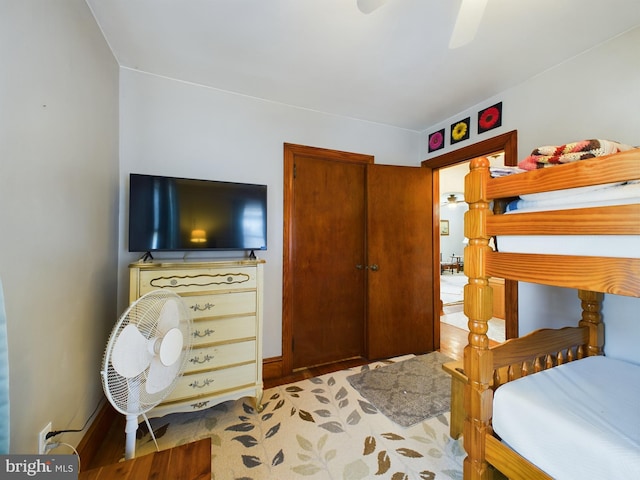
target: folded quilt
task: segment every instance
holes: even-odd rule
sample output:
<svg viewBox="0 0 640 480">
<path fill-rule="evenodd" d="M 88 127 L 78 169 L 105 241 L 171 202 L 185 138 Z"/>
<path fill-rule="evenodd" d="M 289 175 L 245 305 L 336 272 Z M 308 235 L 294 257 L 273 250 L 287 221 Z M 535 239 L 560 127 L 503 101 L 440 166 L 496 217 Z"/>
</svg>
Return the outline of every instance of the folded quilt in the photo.
<svg viewBox="0 0 640 480">
<path fill-rule="evenodd" d="M 512 166 L 490 166 L 490 177 L 497 178 L 514 174 L 521 173 L 525 172 L 525 170 L 518 167 Z"/>
<path fill-rule="evenodd" d="M 613 141 L 597 139 L 590 139 L 558 146 L 545 146 L 537 148 L 517 165 L 524 170 L 533 170 L 595 157 L 608 155 L 632 149 L 633 147 Z"/>
</svg>

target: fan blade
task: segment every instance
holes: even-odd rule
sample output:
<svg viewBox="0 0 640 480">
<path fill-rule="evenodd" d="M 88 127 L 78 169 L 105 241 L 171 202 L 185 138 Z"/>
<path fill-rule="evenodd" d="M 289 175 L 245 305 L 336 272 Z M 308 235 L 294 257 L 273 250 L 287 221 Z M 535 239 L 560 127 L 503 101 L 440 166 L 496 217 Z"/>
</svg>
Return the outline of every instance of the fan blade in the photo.
<svg viewBox="0 0 640 480">
<path fill-rule="evenodd" d="M 180 369 L 180 362 L 175 362 L 171 365 L 167 366 L 163 365 L 159 358 L 155 356 L 151 362 L 145 387 L 146 393 L 153 394 L 160 392 L 170 386 L 178 373 Z"/>
<path fill-rule="evenodd" d="M 387 0 L 357 0 L 357 6 L 360 11 L 365 14 L 369 14 L 387 2 Z"/>
<path fill-rule="evenodd" d="M 173 328 L 178 327 L 180 321 L 180 317 L 178 303 L 172 299 L 168 299 L 164 304 L 159 315 L 158 324 L 157 329 L 163 334 L 164 334 Z"/>
<path fill-rule="evenodd" d="M 140 374 L 149 366 L 153 354 L 147 350 L 148 340 L 143 336 L 135 325 L 129 323 L 121 332 L 115 342 L 112 352 L 112 357 L 111 362 L 116 372 L 126 378 L 132 378 Z"/>
<path fill-rule="evenodd" d="M 475 36 L 479 26 L 488 0 L 462 0 L 449 45 L 450 49 L 458 48 L 470 42 Z"/>
</svg>

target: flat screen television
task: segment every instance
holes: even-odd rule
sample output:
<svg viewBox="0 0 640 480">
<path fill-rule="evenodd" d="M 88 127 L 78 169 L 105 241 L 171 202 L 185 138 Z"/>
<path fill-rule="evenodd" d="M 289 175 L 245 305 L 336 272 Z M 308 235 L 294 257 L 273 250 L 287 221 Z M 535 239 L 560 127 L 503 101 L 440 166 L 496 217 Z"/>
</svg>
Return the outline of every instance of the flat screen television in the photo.
<svg viewBox="0 0 640 480">
<path fill-rule="evenodd" d="M 129 203 L 129 252 L 212 250 L 267 250 L 267 185 L 261 185 L 136 174 L 130 174 Z"/>
</svg>

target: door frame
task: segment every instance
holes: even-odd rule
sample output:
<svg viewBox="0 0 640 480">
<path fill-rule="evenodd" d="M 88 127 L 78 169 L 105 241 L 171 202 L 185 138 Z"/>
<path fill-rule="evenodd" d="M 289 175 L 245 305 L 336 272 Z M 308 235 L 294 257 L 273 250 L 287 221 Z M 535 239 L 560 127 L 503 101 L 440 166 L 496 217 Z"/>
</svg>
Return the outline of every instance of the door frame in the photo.
<svg viewBox="0 0 640 480">
<path fill-rule="evenodd" d="M 439 169 L 474 159 L 474 158 L 493 154 L 501 151 L 505 151 L 505 165 L 513 166 L 517 164 L 518 155 L 517 148 L 517 130 L 508 132 L 444 154 L 421 162 L 422 167 L 431 168 L 433 172 L 432 181 L 432 196 L 434 225 L 439 225 L 440 215 Z M 505 280 L 505 339 L 518 337 L 518 281 Z M 440 301 L 434 301 L 434 338 L 436 349 L 440 349 L 440 322 L 435 320 L 440 317 Z M 432 260 L 434 265 L 439 265 L 440 239 L 439 229 L 434 228 L 433 237 L 433 256 Z M 433 268 L 433 293 L 434 299 L 440 299 L 440 269 Z"/>
<path fill-rule="evenodd" d="M 283 173 L 284 179 L 283 204 L 283 287 L 282 310 L 282 366 L 281 377 L 293 373 L 293 317 L 292 298 L 293 272 L 291 266 L 293 247 L 293 228 L 294 170 L 295 160 L 297 156 L 313 157 L 329 161 L 374 164 L 374 156 L 294 144 L 284 143 L 284 168 Z"/>
</svg>

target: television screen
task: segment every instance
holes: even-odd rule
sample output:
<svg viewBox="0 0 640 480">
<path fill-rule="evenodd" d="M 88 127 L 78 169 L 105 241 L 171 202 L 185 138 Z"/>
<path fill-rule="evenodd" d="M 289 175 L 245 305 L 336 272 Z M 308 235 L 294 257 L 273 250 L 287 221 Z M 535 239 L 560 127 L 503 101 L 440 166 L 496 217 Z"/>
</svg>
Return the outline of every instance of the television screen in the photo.
<svg viewBox="0 0 640 480">
<path fill-rule="evenodd" d="M 188 179 L 137 174 L 130 174 L 129 205 L 129 252 L 204 250 L 267 250 L 267 186 L 216 181 Z"/>
</svg>

